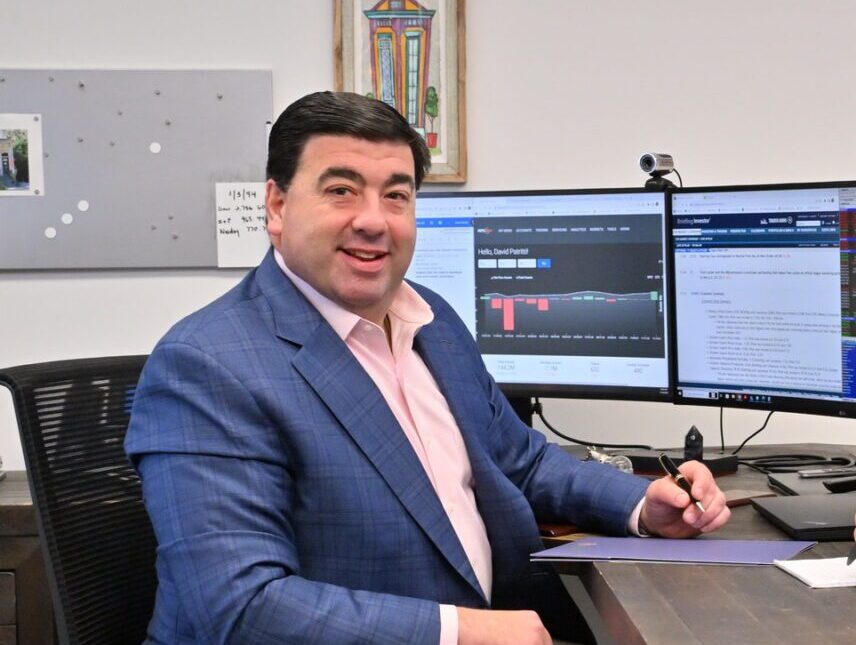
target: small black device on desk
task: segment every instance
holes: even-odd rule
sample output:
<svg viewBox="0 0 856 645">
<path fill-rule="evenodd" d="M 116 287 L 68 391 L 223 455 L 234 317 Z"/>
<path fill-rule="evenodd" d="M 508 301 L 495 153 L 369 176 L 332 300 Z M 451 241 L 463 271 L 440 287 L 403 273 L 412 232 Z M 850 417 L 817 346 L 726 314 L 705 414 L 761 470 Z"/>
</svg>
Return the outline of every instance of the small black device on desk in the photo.
<svg viewBox="0 0 856 645">
<path fill-rule="evenodd" d="M 856 501 L 851 495 L 833 495 L 827 493 L 818 495 L 799 495 L 753 499 L 751 503 L 762 516 L 794 539 L 828 541 L 849 540 L 853 538 L 854 518 L 856 511 Z"/>
<path fill-rule="evenodd" d="M 823 486 L 832 493 L 844 493 L 856 491 L 856 477 L 840 477 L 842 478 L 828 479 L 822 481 Z"/>
</svg>

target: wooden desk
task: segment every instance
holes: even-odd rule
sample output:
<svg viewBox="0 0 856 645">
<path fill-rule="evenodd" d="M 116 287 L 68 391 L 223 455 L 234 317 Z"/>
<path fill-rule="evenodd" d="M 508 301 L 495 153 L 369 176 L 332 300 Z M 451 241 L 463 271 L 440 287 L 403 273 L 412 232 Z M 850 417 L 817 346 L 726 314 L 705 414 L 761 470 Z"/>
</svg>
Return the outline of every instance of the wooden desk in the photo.
<svg viewBox="0 0 856 645">
<path fill-rule="evenodd" d="M 51 599 L 38 537 L 35 515 L 25 473 L 21 472 L 10 472 L 4 480 L 0 481 L 0 645 L 47 645 L 55 642 Z"/>
<path fill-rule="evenodd" d="M 744 644 L 821 643 L 856 643 L 856 588 L 813 589 L 773 566 L 750 567 L 614 563 L 558 564 L 560 572 L 580 575 L 615 642 L 623 645 L 632 643 L 730 645 Z M 762 518 L 751 505 L 734 508 L 730 523 L 706 539 L 788 539 L 785 534 Z M 809 444 L 749 447 L 741 451 L 748 457 L 766 454 L 829 454 L 856 453 L 856 447 Z M 723 490 L 747 489 L 766 490 L 766 476 L 741 465 L 737 474 L 720 477 L 717 481 Z M 805 558 L 845 556 L 853 542 L 824 542 L 798 557 Z"/>
</svg>

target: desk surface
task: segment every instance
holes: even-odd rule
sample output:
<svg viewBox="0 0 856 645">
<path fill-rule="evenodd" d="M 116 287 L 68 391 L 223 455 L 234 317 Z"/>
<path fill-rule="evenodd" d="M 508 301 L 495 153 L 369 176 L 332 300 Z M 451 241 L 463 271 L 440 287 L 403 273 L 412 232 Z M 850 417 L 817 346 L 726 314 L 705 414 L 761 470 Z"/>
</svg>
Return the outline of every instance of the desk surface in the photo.
<svg viewBox="0 0 856 645">
<path fill-rule="evenodd" d="M 728 644 L 835 643 L 856 642 L 856 588 L 813 589 L 774 566 L 755 567 L 614 563 L 558 564 L 559 571 L 580 574 L 616 643 L 691 644 Z M 732 518 L 726 526 L 704 539 L 788 539 L 785 534 L 762 518 L 751 505 L 732 508 Z M 829 454 L 856 453 L 856 447 L 810 444 L 746 447 L 740 455 L 749 457 L 767 454 Z M 766 476 L 741 465 L 737 474 L 720 477 L 717 481 L 723 490 L 749 489 L 766 490 Z M 838 557 L 846 554 L 853 542 L 823 542 L 798 557 L 805 558 Z"/>
</svg>

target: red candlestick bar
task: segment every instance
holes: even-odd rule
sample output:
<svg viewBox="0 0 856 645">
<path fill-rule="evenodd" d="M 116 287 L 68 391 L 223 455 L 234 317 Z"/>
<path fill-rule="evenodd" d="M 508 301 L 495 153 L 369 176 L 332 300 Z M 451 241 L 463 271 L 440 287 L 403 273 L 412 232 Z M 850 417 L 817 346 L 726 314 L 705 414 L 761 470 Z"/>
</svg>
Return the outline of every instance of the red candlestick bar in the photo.
<svg viewBox="0 0 856 645">
<path fill-rule="evenodd" d="M 503 301 L 503 331 L 514 331 L 514 299 L 509 298 Z"/>
</svg>

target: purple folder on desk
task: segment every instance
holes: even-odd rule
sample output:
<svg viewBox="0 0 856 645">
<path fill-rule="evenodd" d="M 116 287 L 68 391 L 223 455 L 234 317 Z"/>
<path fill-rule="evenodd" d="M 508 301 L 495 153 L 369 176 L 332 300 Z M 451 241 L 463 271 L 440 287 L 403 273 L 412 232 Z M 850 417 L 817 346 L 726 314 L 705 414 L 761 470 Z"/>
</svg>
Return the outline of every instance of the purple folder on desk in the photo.
<svg viewBox="0 0 856 645">
<path fill-rule="evenodd" d="M 780 540 L 776 541 L 704 539 L 677 539 L 591 536 L 532 554 L 532 560 L 567 560 L 596 561 L 611 560 L 698 564 L 772 565 L 775 560 L 786 560 L 813 546 L 817 542 Z"/>
</svg>

